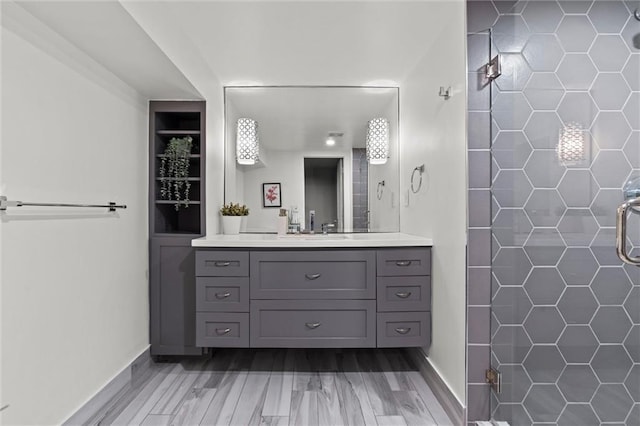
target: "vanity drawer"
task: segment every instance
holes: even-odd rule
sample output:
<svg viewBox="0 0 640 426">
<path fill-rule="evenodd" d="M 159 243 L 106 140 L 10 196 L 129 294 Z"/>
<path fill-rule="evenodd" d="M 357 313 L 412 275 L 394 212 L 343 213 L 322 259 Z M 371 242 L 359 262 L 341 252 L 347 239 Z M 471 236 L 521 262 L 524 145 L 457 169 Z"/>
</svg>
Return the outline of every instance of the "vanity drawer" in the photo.
<svg viewBox="0 0 640 426">
<path fill-rule="evenodd" d="M 196 310 L 200 312 L 249 312 L 249 277 L 196 277 Z"/>
<path fill-rule="evenodd" d="M 196 250 L 196 276 L 249 276 L 249 253 L 240 251 Z"/>
<path fill-rule="evenodd" d="M 379 250 L 377 253 L 377 276 L 406 276 L 429 275 L 431 270 L 430 248 L 413 248 L 409 249 L 391 249 Z"/>
<path fill-rule="evenodd" d="M 261 300 L 251 302 L 251 347 L 303 347 L 307 348 L 346 347 L 375 347 L 375 300 L 332 300 L 312 301 L 308 300 L 282 301 Z"/>
<path fill-rule="evenodd" d="M 378 277 L 377 282 L 377 308 L 378 312 L 393 311 L 430 311 L 431 307 L 431 289 L 430 276 L 406 276 L 402 277 Z"/>
<path fill-rule="evenodd" d="M 375 299 L 375 251 L 303 251 L 251 252 L 251 299 Z"/>
<path fill-rule="evenodd" d="M 377 347 L 425 347 L 429 345 L 431 340 L 431 316 L 430 312 L 388 312 L 388 313 L 377 313 Z"/>
<path fill-rule="evenodd" d="M 249 343 L 249 313 L 196 313 L 196 346 L 201 347 L 248 347 Z"/>
</svg>

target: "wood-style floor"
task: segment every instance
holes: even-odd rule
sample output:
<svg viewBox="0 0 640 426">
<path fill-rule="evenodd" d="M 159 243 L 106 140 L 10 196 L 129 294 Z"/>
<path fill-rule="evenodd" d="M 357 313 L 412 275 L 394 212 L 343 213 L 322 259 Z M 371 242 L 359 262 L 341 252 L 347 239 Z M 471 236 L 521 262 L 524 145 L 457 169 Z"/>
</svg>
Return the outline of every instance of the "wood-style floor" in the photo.
<svg viewBox="0 0 640 426">
<path fill-rule="evenodd" d="M 451 425 L 451 421 L 418 371 L 399 350 L 262 349 L 258 350 L 220 349 L 210 357 L 154 363 L 107 404 L 98 411 L 88 424 L 112 425 L 299 425 L 303 426 L 372 425 Z"/>
</svg>

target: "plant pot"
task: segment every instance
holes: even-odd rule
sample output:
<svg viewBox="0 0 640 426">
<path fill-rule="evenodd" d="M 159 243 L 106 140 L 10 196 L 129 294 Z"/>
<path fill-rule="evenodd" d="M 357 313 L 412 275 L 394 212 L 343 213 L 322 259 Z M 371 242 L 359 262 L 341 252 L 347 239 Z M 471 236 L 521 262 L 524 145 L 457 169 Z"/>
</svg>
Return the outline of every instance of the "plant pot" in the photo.
<svg viewBox="0 0 640 426">
<path fill-rule="evenodd" d="M 239 234 L 241 222 L 242 220 L 242 216 L 222 216 L 222 221 L 223 233 L 226 235 L 235 235 Z"/>
</svg>

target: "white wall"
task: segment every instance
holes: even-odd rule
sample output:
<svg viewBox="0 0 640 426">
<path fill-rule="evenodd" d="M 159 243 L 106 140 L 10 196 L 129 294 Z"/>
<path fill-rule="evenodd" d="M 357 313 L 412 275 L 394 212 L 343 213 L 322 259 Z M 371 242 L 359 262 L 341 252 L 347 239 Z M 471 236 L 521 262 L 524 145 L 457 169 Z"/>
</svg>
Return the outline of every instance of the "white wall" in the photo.
<svg viewBox="0 0 640 426">
<path fill-rule="evenodd" d="M 13 200 L 52 202 L 106 202 L 111 200 L 126 204 L 128 209 L 107 215 L 106 210 L 33 208 L 12 209 L 5 213 L 0 224 L 2 305 L 1 310 L 2 348 L 1 382 L 2 402 L 11 406 L 2 413 L 1 424 L 57 424 L 69 417 L 148 346 L 147 215 L 147 112 L 145 104 L 130 87 L 88 70 L 101 68 L 68 46 L 65 52 L 50 47 L 55 34 L 46 34 L 40 41 L 47 46 L 45 53 L 37 43 L 38 35 L 28 41 L 13 31 L 6 28 L 3 15 L 2 44 L 2 108 L 0 192 Z"/>
<path fill-rule="evenodd" d="M 465 42 L 464 1 L 430 3 L 448 14 L 448 25 L 431 43 L 431 47 L 419 63 L 401 84 L 400 102 L 401 152 L 401 185 L 402 191 L 401 232 L 433 237 L 432 298 L 432 312 L 433 332 L 429 360 L 464 406 L 465 400 L 465 300 L 466 204 L 466 153 Z M 409 206 L 404 205 L 404 198 L 409 190 L 411 171 L 423 162 L 426 168 L 422 189 L 417 194 L 409 193 Z M 448 101 L 438 96 L 439 86 L 453 87 L 454 94 Z"/>
</svg>

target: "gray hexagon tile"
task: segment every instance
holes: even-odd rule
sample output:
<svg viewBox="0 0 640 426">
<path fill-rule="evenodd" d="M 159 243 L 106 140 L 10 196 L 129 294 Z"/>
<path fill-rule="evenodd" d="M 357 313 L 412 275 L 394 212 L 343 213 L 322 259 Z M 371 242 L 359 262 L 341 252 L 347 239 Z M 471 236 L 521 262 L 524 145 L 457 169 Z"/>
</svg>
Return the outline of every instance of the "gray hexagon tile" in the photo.
<svg viewBox="0 0 640 426">
<path fill-rule="evenodd" d="M 597 340 L 590 327 L 584 325 L 574 326 L 568 325 L 565 329 L 558 341 L 558 347 L 566 361 L 569 363 L 589 363 L 599 345 Z"/>
<path fill-rule="evenodd" d="M 632 325 L 624 309 L 618 306 L 601 306 L 598 310 L 591 321 L 590 325 L 599 341 L 602 343 L 616 343 L 621 344 L 624 340 Z"/>
<path fill-rule="evenodd" d="M 627 44 L 632 53 L 636 53 L 640 52 L 640 34 L 638 31 L 638 22 L 633 19 L 629 19 L 627 23 L 623 29 L 621 35 L 624 40 Z"/>
<path fill-rule="evenodd" d="M 563 12 L 559 5 L 554 1 L 548 1 L 544 2 L 529 2 L 521 14 L 532 33 L 551 33 L 555 31 L 563 16 Z"/>
<path fill-rule="evenodd" d="M 591 170 L 596 180 L 601 188 L 621 188 L 625 182 L 628 176 L 631 171 L 631 167 L 622 151 L 600 151 L 597 156 L 592 165 Z"/>
<path fill-rule="evenodd" d="M 501 209 L 495 219 L 492 225 L 492 232 L 494 236 L 498 241 L 501 247 L 512 246 L 522 246 L 526 241 L 532 229 L 532 226 L 523 209 Z"/>
<path fill-rule="evenodd" d="M 500 402 L 522 402 L 531 385 L 531 381 L 524 369 L 521 365 L 500 365 L 498 369 L 502 375 L 503 391 L 500 396 Z"/>
<path fill-rule="evenodd" d="M 640 287 L 635 286 L 628 295 L 627 299 L 624 304 L 624 308 L 634 324 L 640 324 Z"/>
<path fill-rule="evenodd" d="M 599 187 L 593 178 L 592 174 L 587 170 L 568 170 L 563 177 L 558 186 L 558 190 L 567 207 L 589 207 L 597 194 Z"/>
<path fill-rule="evenodd" d="M 527 295 L 522 287 L 501 287 L 497 292 L 492 303 L 492 311 L 498 321 L 502 325 L 508 324 L 515 325 L 521 325 L 531 309 L 532 305 Z"/>
<path fill-rule="evenodd" d="M 605 227 L 614 227 L 616 224 L 616 210 L 619 204 L 623 202 L 622 190 L 618 189 L 601 189 L 596 196 L 590 208 L 599 225 Z"/>
<path fill-rule="evenodd" d="M 555 149 L 558 143 L 558 137 L 560 130 L 564 127 L 557 114 L 552 111 L 536 111 L 531 116 L 527 124 L 524 129 L 524 132 L 534 148 L 541 149 Z"/>
<path fill-rule="evenodd" d="M 590 248 L 592 252 L 601 266 L 619 266 L 621 262 L 617 255 L 615 246 L 616 242 L 616 235 L 615 228 L 601 228 L 592 242 Z"/>
<path fill-rule="evenodd" d="M 600 73 L 596 78 L 589 92 L 600 110 L 621 110 L 630 94 L 630 89 L 625 80 L 620 73 Z"/>
<path fill-rule="evenodd" d="M 562 296 L 558 304 L 558 308 L 562 316 L 567 324 L 589 324 L 598 307 L 598 303 L 596 299 L 589 288 L 590 287 L 568 287 Z"/>
<path fill-rule="evenodd" d="M 558 2 L 561 7 L 565 13 L 570 14 L 583 14 L 587 13 L 593 2 L 593 0 L 586 1 L 584 0 L 559 0 Z"/>
<path fill-rule="evenodd" d="M 494 81 L 501 91 L 519 91 L 523 90 L 532 73 L 528 64 L 520 53 L 505 53 L 500 56 L 502 61 L 501 66 L 502 73 L 499 78 Z"/>
<path fill-rule="evenodd" d="M 555 383 L 564 369 L 566 364 L 557 347 L 550 345 L 534 345 L 529 352 L 523 364 L 526 370 L 534 383 Z"/>
<path fill-rule="evenodd" d="M 533 269 L 526 281 L 524 286 L 526 291 L 534 305 L 555 305 L 562 294 L 566 286 L 556 268 L 538 268 Z M 535 314 L 533 311 L 528 318 Z M 537 340 L 535 343 L 544 343 Z"/>
<path fill-rule="evenodd" d="M 640 365 L 634 365 L 629 372 L 628 376 L 624 382 L 626 388 L 632 398 L 636 402 L 640 402 Z M 638 421 L 640 421 L 640 417 L 637 417 Z"/>
<path fill-rule="evenodd" d="M 566 208 L 557 190 L 553 189 L 535 189 L 531 195 L 524 208 L 534 226 L 545 227 L 552 227 L 556 226 L 565 212 Z"/>
<path fill-rule="evenodd" d="M 627 83 L 633 91 L 640 91 L 640 55 L 634 54 L 629 57 L 629 59 L 622 72 L 625 79 Z"/>
<path fill-rule="evenodd" d="M 603 384 L 598 389 L 591 402 L 591 405 L 602 422 L 624 422 L 633 405 L 633 401 L 622 384 Z"/>
<path fill-rule="evenodd" d="M 630 135 L 625 144 L 624 149 L 625 156 L 633 168 L 640 168 L 640 131 L 633 131 Z"/>
<path fill-rule="evenodd" d="M 552 266 L 556 265 L 563 253 L 566 247 L 557 230 L 550 228 L 536 228 L 530 235 L 524 247 L 525 251 L 532 262 L 534 266 Z"/>
<path fill-rule="evenodd" d="M 593 410 L 590 404 L 568 404 L 558 420 L 557 426 L 574 426 L 578 425 L 583 426 L 600 426 L 600 421 Z"/>
<path fill-rule="evenodd" d="M 563 331 L 566 324 L 557 309 L 553 306 L 534 306 L 524 323 L 524 327 L 534 344 L 551 343 L 555 343 Z"/>
<path fill-rule="evenodd" d="M 600 34 L 596 39 L 589 51 L 590 56 L 600 72 L 617 72 L 621 71 L 630 55 L 630 51 L 621 37 L 616 34 Z"/>
<path fill-rule="evenodd" d="M 619 33 L 629 18 L 629 13 L 626 7 L 622 1 L 613 0 L 611 1 L 595 1 L 589 11 L 588 15 L 596 30 L 600 33 Z"/>
<path fill-rule="evenodd" d="M 534 110 L 555 110 L 564 94 L 564 88 L 554 72 L 537 72 L 532 75 L 528 82 L 524 91 L 525 96 Z"/>
<path fill-rule="evenodd" d="M 473 33 L 483 31 L 491 28 L 498 18 L 498 13 L 495 9 L 491 1 L 472 1 L 466 3 L 467 7 L 467 33 Z"/>
<path fill-rule="evenodd" d="M 630 370 L 633 364 L 626 351 L 622 345 L 601 345 L 596 352 L 591 362 L 591 365 L 596 375 L 602 383 L 622 383 Z"/>
<path fill-rule="evenodd" d="M 496 200 L 501 207 L 523 207 L 533 188 L 522 170 L 500 170 L 493 183 L 493 193 Z"/>
<path fill-rule="evenodd" d="M 527 121 L 532 111 L 523 94 L 519 92 L 500 92 L 495 98 L 493 109 L 493 117 L 496 123 L 501 130 L 521 130 Z"/>
<path fill-rule="evenodd" d="M 602 111 L 597 116 L 590 131 L 601 149 L 622 149 L 632 130 L 624 116 L 620 111 Z M 627 105 L 630 105 L 628 101 Z"/>
<path fill-rule="evenodd" d="M 529 29 L 520 15 L 501 15 L 497 20 L 493 27 L 493 41 L 500 53 L 517 53 L 521 52 L 529 37 Z"/>
<path fill-rule="evenodd" d="M 532 343 L 522 326 L 500 326 L 494 335 L 491 342 L 493 354 L 496 356 L 500 363 L 507 364 L 515 364 L 522 363 L 531 347 Z"/>
<path fill-rule="evenodd" d="M 589 402 L 595 393 L 599 385 L 598 379 L 589 365 L 567 365 L 558 381 L 558 387 L 565 398 L 567 402 Z"/>
<path fill-rule="evenodd" d="M 558 225 L 558 229 L 567 246 L 588 246 L 594 237 L 599 228 L 597 223 L 593 217 L 590 210 L 586 209 L 568 209 Z"/>
<path fill-rule="evenodd" d="M 555 71 L 559 64 L 564 53 L 555 35 L 551 34 L 536 34 L 530 37 L 522 52 L 525 58 L 533 71 L 545 71 L 550 72 Z"/>
<path fill-rule="evenodd" d="M 531 153 L 532 149 L 523 132 L 517 131 L 500 131 L 494 141 L 491 149 L 494 158 L 501 169 L 523 168 Z"/>
<path fill-rule="evenodd" d="M 568 285 L 573 285 L 584 286 L 589 284 L 598 269 L 598 263 L 588 248 L 568 248 L 562 256 L 558 265 L 558 270 Z"/>
<path fill-rule="evenodd" d="M 499 419 L 503 421 L 509 422 L 510 425 L 526 425 L 531 424 L 531 419 L 522 404 L 505 403 L 501 403 L 496 405 L 492 418 Z"/>
<path fill-rule="evenodd" d="M 535 188 L 556 188 L 567 167 L 561 164 L 555 151 L 551 150 L 534 150 L 527 162 L 524 169 L 530 181 Z"/>
<path fill-rule="evenodd" d="M 624 346 L 627 352 L 631 358 L 635 363 L 640 363 L 640 325 L 634 325 L 625 339 Z"/>
<path fill-rule="evenodd" d="M 561 62 L 556 73 L 563 85 L 568 90 L 589 90 L 598 72 L 594 64 L 588 54 L 575 53 L 566 55 Z"/>
<path fill-rule="evenodd" d="M 591 125 L 596 116 L 598 110 L 596 105 L 591 97 L 587 92 L 567 92 L 558 107 L 558 113 L 564 124 L 575 123 L 582 129 L 588 129 Z"/>
<path fill-rule="evenodd" d="M 596 36 L 596 32 L 588 18 L 585 16 L 565 16 L 559 26 L 556 32 L 560 43 L 566 52 L 570 53 L 583 52 L 587 52 Z"/>
<path fill-rule="evenodd" d="M 565 401 L 562 395 L 554 384 L 534 384 L 531 389 L 524 402 L 525 408 L 534 422 L 556 423 L 565 405 Z"/>
<path fill-rule="evenodd" d="M 600 305 L 620 305 L 624 302 L 632 288 L 632 284 L 621 266 L 615 267 L 601 267 L 596 275 L 590 285 Z"/>
<path fill-rule="evenodd" d="M 640 91 L 632 93 L 623 109 L 624 114 L 627 119 L 633 130 L 640 130 Z"/>
<path fill-rule="evenodd" d="M 494 0 L 494 4 L 496 8 L 500 14 L 521 14 L 527 4 L 527 0 L 500 0 L 496 1 Z"/>
<path fill-rule="evenodd" d="M 526 278 L 532 266 L 527 256 L 522 248 L 504 247 L 500 249 L 493 262 L 493 272 L 501 286 L 519 285 L 523 285 Z"/>
<path fill-rule="evenodd" d="M 636 403 L 631 410 L 627 418 L 627 424 L 633 424 L 633 422 L 637 422 L 638 419 L 640 419 L 640 404 Z M 636 424 L 640 424 L 640 423 L 636 423 Z"/>
</svg>

